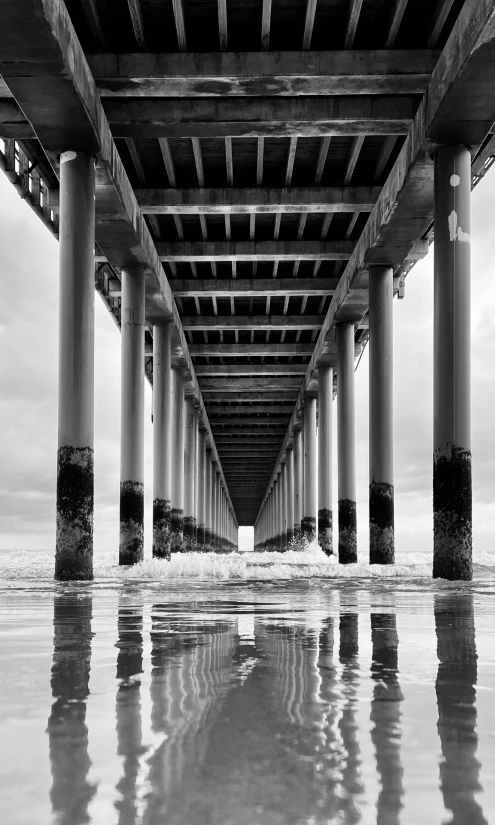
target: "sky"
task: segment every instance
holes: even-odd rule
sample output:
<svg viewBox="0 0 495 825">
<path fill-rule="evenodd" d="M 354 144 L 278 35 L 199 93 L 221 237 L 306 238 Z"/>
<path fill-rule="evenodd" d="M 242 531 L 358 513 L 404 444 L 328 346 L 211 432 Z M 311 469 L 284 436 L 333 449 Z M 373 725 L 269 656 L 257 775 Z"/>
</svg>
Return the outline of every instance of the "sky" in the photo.
<svg viewBox="0 0 495 825">
<path fill-rule="evenodd" d="M 58 244 L 4 176 L 0 174 L 0 448 L 0 549 L 32 549 L 53 550 L 55 535 L 55 504 L 57 433 L 58 289 Z M 432 554 L 433 292 L 433 249 L 425 259 L 416 265 L 407 278 L 405 300 L 394 300 L 394 428 L 396 527 L 396 557 L 399 562 L 411 553 Z M 475 557 L 495 553 L 495 221 L 495 174 L 488 173 L 472 194 L 472 345 L 473 509 Z M 120 402 L 120 333 L 99 296 L 95 295 L 96 319 L 95 350 L 95 553 L 118 548 Z M 366 348 L 356 373 L 356 443 L 358 498 L 358 537 L 360 558 L 366 559 L 368 532 L 368 352 Z M 146 554 L 151 554 L 152 443 L 150 387 L 146 382 L 145 448 Z M 247 550 L 252 542 L 252 530 L 242 530 L 242 547 Z M 337 503 L 336 451 L 334 457 L 334 509 Z"/>
</svg>

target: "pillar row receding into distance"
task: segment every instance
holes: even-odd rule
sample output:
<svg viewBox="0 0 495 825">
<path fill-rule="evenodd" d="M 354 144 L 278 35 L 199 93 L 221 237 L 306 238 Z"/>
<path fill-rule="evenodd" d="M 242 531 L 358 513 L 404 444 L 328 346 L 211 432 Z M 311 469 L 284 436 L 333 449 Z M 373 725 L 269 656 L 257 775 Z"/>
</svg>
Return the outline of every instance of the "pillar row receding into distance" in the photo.
<svg viewBox="0 0 495 825">
<path fill-rule="evenodd" d="M 59 368 L 56 543 L 55 578 L 59 580 L 88 580 L 93 578 L 94 448 L 94 254 L 95 232 L 95 163 L 92 157 L 68 150 L 60 156 L 60 185 L 59 268 L 60 289 L 59 306 Z"/>
<path fill-rule="evenodd" d="M 195 406 L 194 399 L 188 398 L 185 403 L 185 431 L 184 454 L 184 512 L 183 535 L 183 552 L 193 551 L 195 544 L 196 525 L 195 506 L 195 482 L 196 463 L 195 456 L 196 440 L 195 436 L 197 412 Z"/>
<path fill-rule="evenodd" d="M 171 525 L 171 547 L 173 553 L 182 550 L 183 538 L 184 485 L 184 380 L 182 370 L 174 368 L 172 372 L 172 498 Z"/>
<path fill-rule="evenodd" d="M 470 241 L 471 153 L 465 146 L 447 146 L 438 150 L 435 156 L 435 197 L 434 214 L 435 236 L 434 263 L 434 451 L 433 462 L 434 551 L 433 576 L 454 580 L 472 580 L 472 514 L 470 328 Z"/>
<path fill-rule="evenodd" d="M 337 362 L 337 399 L 338 467 L 338 513 L 339 529 L 338 548 L 339 562 L 343 564 L 357 562 L 356 480 L 355 469 L 355 411 L 354 388 L 354 322 L 344 322 L 337 325 L 336 330 Z"/>
<path fill-rule="evenodd" d="M 331 555 L 333 551 L 332 524 L 333 520 L 332 507 L 332 409 L 333 387 L 333 367 L 329 365 L 320 365 L 318 371 L 318 506 L 318 541 L 325 555 Z"/>
<path fill-rule="evenodd" d="M 206 486 L 205 482 L 206 468 L 206 432 L 202 427 L 198 433 L 198 458 L 197 481 L 197 549 L 202 553 L 205 548 L 205 498 Z"/>
<path fill-rule="evenodd" d="M 370 267 L 369 276 L 369 412 L 370 419 L 369 440 L 369 468 L 370 564 L 393 564 L 395 560 L 394 533 L 393 428 L 393 272 L 391 267 Z"/>
<path fill-rule="evenodd" d="M 317 533 L 317 517 L 318 513 L 317 496 L 317 399 L 308 397 L 304 403 L 303 419 L 304 441 L 303 445 L 304 453 L 303 512 L 301 526 L 303 537 L 306 542 L 310 543 L 315 540 Z"/>
<path fill-rule="evenodd" d="M 294 533 L 294 451 L 292 447 L 289 447 L 286 452 L 287 484 L 287 541 L 288 549 L 292 549 Z"/>
<path fill-rule="evenodd" d="M 121 332 L 122 371 L 121 376 L 121 457 L 120 482 L 120 527 L 119 560 L 120 565 L 133 564 L 142 561 L 144 553 L 144 359 L 145 288 L 144 269 L 138 266 L 122 269 Z"/>
<path fill-rule="evenodd" d="M 293 440 L 294 448 L 294 514 L 294 541 L 296 550 L 300 547 L 302 535 L 301 528 L 303 504 L 303 433 L 301 429 L 294 430 Z"/>
<path fill-rule="evenodd" d="M 172 432 L 173 428 L 172 411 L 171 329 L 171 325 L 167 323 L 158 323 L 153 326 L 153 550 L 153 557 L 170 559 L 171 551 L 171 506 L 172 491 L 171 487 L 172 475 Z"/>
</svg>

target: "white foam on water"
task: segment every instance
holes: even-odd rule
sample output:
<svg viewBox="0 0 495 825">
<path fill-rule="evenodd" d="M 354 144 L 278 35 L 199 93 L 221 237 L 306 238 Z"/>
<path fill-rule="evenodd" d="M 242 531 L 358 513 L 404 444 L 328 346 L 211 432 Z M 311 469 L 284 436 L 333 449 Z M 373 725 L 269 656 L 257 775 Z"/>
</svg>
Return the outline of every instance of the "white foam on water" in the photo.
<svg viewBox="0 0 495 825">
<path fill-rule="evenodd" d="M 119 567 L 116 551 L 94 553 L 94 576 L 96 580 L 132 581 L 141 580 L 278 580 L 319 578 L 330 579 L 356 579 L 431 578 L 432 572 L 431 560 L 420 554 L 401 554 L 399 563 L 392 565 L 370 565 L 362 562 L 346 565 L 339 564 L 335 556 L 326 557 L 316 541 L 303 551 L 260 553 L 253 552 L 224 554 L 204 553 L 173 554 L 171 561 L 148 559 L 131 567 Z M 0 580 L 53 580 L 54 556 L 48 552 L 4 551 L 0 556 Z M 476 579 L 494 577 L 495 571 L 492 559 L 483 558 L 482 563 L 477 562 L 474 566 Z"/>
</svg>

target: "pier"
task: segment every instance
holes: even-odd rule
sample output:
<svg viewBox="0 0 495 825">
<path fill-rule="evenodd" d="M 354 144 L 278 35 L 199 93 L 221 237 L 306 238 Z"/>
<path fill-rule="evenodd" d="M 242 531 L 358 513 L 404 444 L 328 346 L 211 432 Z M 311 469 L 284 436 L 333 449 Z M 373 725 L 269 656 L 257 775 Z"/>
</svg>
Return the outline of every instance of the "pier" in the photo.
<svg viewBox="0 0 495 825">
<path fill-rule="evenodd" d="M 238 547 L 238 526 L 254 526 L 255 550 L 283 552 L 317 542 L 343 564 L 357 562 L 354 371 L 364 347 L 370 346 L 370 395 L 369 562 L 395 564 L 394 512 L 393 301 L 406 298 L 408 277 L 434 241 L 433 576 L 454 580 L 472 579 L 472 511 L 470 377 L 470 193 L 495 158 L 495 0 L 373 0 L 293 0 L 289 3 L 185 0 L 0 0 L 0 168 L 59 242 L 59 420 L 55 578 L 62 581 L 93 578 L 94 461 L 94 363 L 94 303 L 96 290 L 120 329 L 122 370 L 119 563 L 128 566 L 143 560 L 145 507 L 153 510 L 153 557 L 167 561 L 176 552 L 232 552 Z M 153 495 L 144 501 L 144 381 L 153 386 Z M 338 461 L 338 490 L 332 490 L 332 465 Z M 337 444 L 332 444 L 332 415 L 337 417 Z"/>
</svg>

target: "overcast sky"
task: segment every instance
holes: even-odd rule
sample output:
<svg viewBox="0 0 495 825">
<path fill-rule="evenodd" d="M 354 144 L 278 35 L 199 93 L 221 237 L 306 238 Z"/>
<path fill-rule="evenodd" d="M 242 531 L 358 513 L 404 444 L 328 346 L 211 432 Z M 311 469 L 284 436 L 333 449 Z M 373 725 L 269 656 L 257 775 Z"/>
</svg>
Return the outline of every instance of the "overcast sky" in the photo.
<svg viewBox="0 0 495 825">
<path fill-rule="evenodd" d="M 28 206 L 22 201 L 4 175 L 0 173 L 0 343 L 0 431 L 3 437 L 0 452 L 0 549 L 31 548 L 50 549 L 54 547 L 57 426 L 58 284 L 58 244 Z M 397 560 L 411 552 L 432 553 L 432 343 L 433 251 L 413 269 L 407 280 L 405 300 L 394 300 L 395 346 L 395 467 Z M 494 553 L 495 528 L 495 175 L 489 173 L 473 192 L 473 257 L 472 264 L 474 528 L 476 553 Z M 95 550 L 109 550 L 118 547 L 120 334 L 100 298 L 96 294 L 95 503 Z M 368 421 L 368 359 L 366 350 L 356 374 L 358 507 L 360 557 L 367 558 Z M 150 554 L 150 517 L 152 467 L 151 392 L 146 384 L 146 444 L 147 550 Z M 337 491 L 335 484 L 333 505 L 336 509 Z"/>
</svg>

